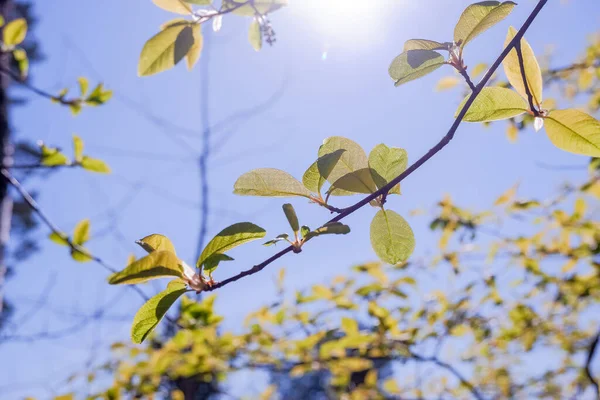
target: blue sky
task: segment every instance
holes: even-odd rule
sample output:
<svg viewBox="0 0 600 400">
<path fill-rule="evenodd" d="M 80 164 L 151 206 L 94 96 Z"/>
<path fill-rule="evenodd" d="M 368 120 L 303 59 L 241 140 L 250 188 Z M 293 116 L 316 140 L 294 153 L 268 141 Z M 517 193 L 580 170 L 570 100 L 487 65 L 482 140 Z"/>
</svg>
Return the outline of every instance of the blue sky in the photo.
<svg viewBox="0 0 600 400">
<path fill-rule="evenodd" d="M 233 196 L 231 189 L 237 177 L 256 167 L 282 168 L 299 178 L 316 157 L 318 146 L 327 136 L 342 135 L 357 141 L 368 151 L 379 143 L 406 148 L 412 162 L 436 143 L 447 131 L 461 97 L 457 90 L 437 94 L 434 89 L 437 79 L 453 73 L 449 67 L 396 89 L 386 71 L 391 60 L 401 52 L 404 41 L 411 38 L 450 40 L 455 22 L 468 1 L 442 1 L 374 0 L 369 3 L 329 0 L 338 7 L 324 6 L 325 0 L 291 1 L 291 5 L 270 18 L 277 35 L 276 45 L 255 53 L 247 41 L 248 20 L 237 17 L 225 18 L 222 32 L 210 34 L 200 65 L 190 73 L 182 65 L 169 72 L 146 78 L 137 78 L 137 60 L 143 43 L 157 31 L 160 24 L 174 17 L 154 6 L 149 0 L 84 2 L 73 0 L 33 1 L 40 20 L 36 33 L 48 60 L 33 67 L 33 83 L 52 92 L 74 85 L 78 76 L 87 76 L 91 82 L 102 81 L 115 92 L 115 97 L 106 107 L 87 109 L 74 119 L 68 111 L 37 97 L 12 113 L 16 135 L 70 149 L 71 134 L 78 133 L 86 143 L 87 154 L 107 160 L 114 172 L 111 176 L 92 175 L 79 170 L 63 170 L 48 179 L 28 182 L 29 187 L 40 189 L 39 203 L 57 224 L 68 232 L 82 218 L 92 218 L 91 250 L 114 266 L 122 266 L 130 253 L 142 254 L 133 241 L 153 232 L 170 236 L 180 255 L 193 265 L 199 226 L 199 181 L 197 159 L 201 148 L 202 112 L 200 96 L 202 85 L 209 84 L 208 120 L 224 128 L 213 131 L 213 143 L 220 144 L 209 160 L 210 213 L 209 238 L 230 223 L 249 221 L 262 225 L 272 237 L 287 230 L 281 206 L 287 200 Z M 60 340 L 0 345 L 0 360 L 20 360 L 0 363 L 0 398 L 10 399 L 27 394 L 47 395 L 60 388 L 68 374 L 105 355 L 111 341 L 128 338 L 131 317 L 142 301 L 134 293 L 105 284 L 106 272 L 94 264 L 76 264 L 64 249 L 45 240 L 48 231 L 39 229 L 43 250 L 16 268 L 16 275 L 8 282 L 8 296 L 18 308 L 17 319 L 31 315 L 42 292 L 46 293 L 49 310 L 36 313 L 17 333 L 23 336 L 68 329 L 104 305 L 109 317 Z M 542 133 L 526 132 L 515 146 L 506 141 L 503 123 L 488 128 L 464 124 L 450 145 L 402 184 L 403 195 L 390 198 L 389 206 L 412 221 L 417 239 L 416 256 L 428 254 L 435 242 L 422 220 L 408 217 L 410 209 L 431 207 L 447 192 L 459 203 L 474 208 L 486 206 L 502 192 L 519 180 L 522 195 L 548 196 L 566 179 L 583 178 L 584 171 L 557 171 L 540 168 L 539 164 L 585 165 L 586 159 L 557 150 Z M 353 230 L 350 235 L 314 241 L 300 254 L 285 257 L 261 273 L 219 290 L 218 309 L 234 328 L 248 311 L 269 301 L 275 292 L 273 279 L 278 269 L 286 266 L 289 287 L 302 288 L 345 272 L 350 265 L 376 259 L 370 245 L 368 227 L 375 210 L 366 208 L 346 220 Z M 600 27 L 600 4 L 597 0 L 559 1 L 550 1 L 526 36 L 539 56 L 552 43 L 555 67 L 571 62 L 584 48 L 586 37 Z M 508 19 L 470 44 L 465 55 L 468 64 L 491 63 L 501 51 L 509 24 L 519 27 L 537 2 L 523 0 Z M 221 280 L 268 258 L 274 250 L 254 243 L 231 253 L 237 261 L 220 266 L 214 277 Z M 291 199 L 303 223 L 315 227 L 330 217 L 327 212 L 301 199 Z M 259 106 L 259 116 L 231 120 L 232 115 Z M 339 200 L 341 206 L 358 198 Z M 148 294 L 156 288 L 147 284 Z"/>
</svg>

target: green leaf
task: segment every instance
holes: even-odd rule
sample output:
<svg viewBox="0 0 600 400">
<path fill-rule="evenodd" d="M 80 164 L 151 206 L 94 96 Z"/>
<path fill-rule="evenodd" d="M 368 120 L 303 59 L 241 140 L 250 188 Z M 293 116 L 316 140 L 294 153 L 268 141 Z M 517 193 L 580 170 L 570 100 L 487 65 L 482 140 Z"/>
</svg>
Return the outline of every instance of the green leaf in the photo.
<svg viewBox="0 0 600 400">
<path fill-rule="evenodd" d="M 133 342 L 138 344 L 142 343 L 151 331 L 155 328 L 162 318 L 177 299 L 187 291 L 185 284 L 180 281 L 171 281 L 167 287 L 167 289 L 159 293 L 151 298 L 139 309 L 134 318 L 132 326 L 131 335 Z"/>
<path fill-rule="evenodd" d="M 197 267 L 200 268 L 209 257 L 218 253 L 223 254 L 227 251 L 248 242 L 264 237 L 266 233 L 264 229 L 254 224 L 247 222 L 243 222 L 232 225 L 224 229 L 209 242 L 202 252 L 197 263 Z"/>
<path fill-rule="evenodd" d="M 364 168 L 345 175 L 340 178 L 333 183 L 327 193 L 334 195 L 344 195 L 358 193 L 369 194 L 375 192 L 377 189 L 375 182 L 373 180 L 373 175 L 370 168 Z"/>
<path fill-rule="evenodd" d="M 83 151 L 84 145 L 82 140 L 79 136 L 75 135 L 73 135 L 73 139 L 74 157 L 75 162 L 79 163 L 82 161 L 83 155 Z"/>
<path fill-rule="evenodd" d="M 341 323 L 341 327 L 344 332 L 347 336 L 351 336 L 357 334 L 359 330 L 358 324 L 356 320 L 351 318 L 345 317 L 343 317 Z"/>
<path fill-rule="evenodd" d="M 260 23 L 256 19 L 252 21 L 249 29 L 248 38 L 250 43 L 255 51 L 261 51 L 263 42 L 262 31 Z"/>
<path fill-rule="evenodd" d="M 311 194 L 301 183 L 288 173 L 277 169 L 267 168 L 261 168 L 249 172 L 242 175 L 234 184 L 234 194 L 243 195 L 259 196 L 278 197 L 282 197 L 301 196 L 309 198 Z"/>
<path fill-rule="evenodd" d="M 153 252 L 144 257 L 129 264 L 126 268 L 119 272 L 111 275 L 108 280 L 109 284 L 136 284 L 145 282 L 150 280 L 168 277 L 172 277 L 185 278 L 180 261 L 174 253 L 170 251 L 163 250 Z"/>
<path fill-rule="evenodd" d="M 203 40 L 202 29 L 201 25 L 194 25 L 192 29 L 193 29 L 193 37 L 194 41 L 193 45 L 188 52 L 186 56 L 186 61 L 188 70 L 192 70 L 195 65 L 198 61 L 200 57 L 202 51 L 203 45 Z"/>
<path fill-rule="evenodd" d="M 220 262 L 225 261 L 233 261 L 234 259 L 225 254 L 222 254 L 218 253 L 211 256 L 206 260 L 205 260 L 203 269 L 211 276 L 214 271 L 218 266 Z"/>
<path fill-rule="evenodd" d="M 84 219 L 77 224 L 74 229 L 73 238 L 73 243 L 76 245 L 82 245 L 87 242 L 90 238 L 90 223 L 89 219 Z"/>
<path fill-rule="evenodd" d="M 4 28 L 3 31 L 3 44 L 8 47 L 13 47 L 18 45 L 22 43 L 25 39 L 27 32 L 28 27 L 27 22 L 24 18 L 19 18 L 9 22 Z"/>
<path fill-rule="evenodd" d="M 135 242 L 137 244 L 141 246 L 145 250 L 149 253 L 156 251 L 168 251 L 176 254 L 175 248 L 171 241 L 166 236 L 158 234 L 153 234 L 145 237 Z"/>
<path fill-rule="evenodd" d="M 184 0 L 186 3 L 198 5 L 204 6 L 213 4 L 212 3 L 212 0 Z"/>
<path fill-rule="evenodd" d="M 102 83 L 99 83 L 85 100 L 86 103 L 91 106 L 98 106 L 103 104 L 107 102 L 111 98 L 113 94 L 111 90 L 104 90 L 104 87 Z"/>
<path fill-rule="evenodd" d="M 104 161 L 86 156 L 83 156 L 81 163 L 82 168 L 94 172 L 99 173 L 103 173 L 107 174 L 111 172 L 110 168 Z"/>
<path fill-rule="evenodd" d="M 276 237 L 276 238 L 269 241 L 263 244 L 265 246 L 270 246 L 275 244 L 283 240 L 288 240 L 289 236 L 288 234 L 281 234 Z"/>
<path fill-rule="evenodd" d="M 510 0 L 502 3 L 498 1 L 484 1 L 473 4 L 467 7 L 462 14 L 455 28 L 454 35 L 454 43 L 460 43 L 461 49 L 478 35 L 487 30 L 507 17 L 511 12 L 516 4 Z"/>
<path fill-rule="evenodd" d="M 572 153 L 585 155 L 593 157 L 600 157 L 600 122 L 587 114 L 583 112 L 573 109 L 565 110 L 554 110 L 544 120 L 547 134 L 553 144 L 559 148 Z"/>
<path fill-rule="evenodd" d="M 59 245 L 65 246 L 69 247 L 69 243 L 67 239 L 66 240 L 67 235 L 63 233 L 62 236 L 54 232 L 53 232 L 49 235 L 49 239 L 55 243 Z"/>
<path fill-rule="evenodd" d="M 323 226 L 319 228 L 314 231 L 309 232 L 305 235 L 303 235 L 305 242 L 312 238 L 318 236 L 326 234 L 346 234 L 350 232 L 350 227 L 340 222 L 332 222 Z"/>
<path fill-rule="evenodd" d="M 406 150 L 399 148 L 391 148 L 383 144 L 379 144 L 370 152 L 368 161 L 372 176 L 378 188 L 381 188 L 386 185 L 405 171 L 408 164 L 408 156 Z M 400 188 L 397 184 L 389 193 L 393 193 L 400 194 Z"/>
<path fill-rule="evenodd" d="M 147 41 L 142 50 L 138 66 L 138 76 L 149 76 L 169 69 L 173 67 L 187 54 L 194 44 L 194 34 L 191 25 L 175 25 L 167 28 L 157 34 Z"/>
<path fill-rule="evenodd" d="M 528 42 L 522 37 L 521 44 L 525 74 L 528 86 L 533 97 L 534 105 L 539 106 L 542 102 L 542 96 L 543 84 L 541 71 L 538 62 L 532 49 Z M 517 51 L 513 48 L 503 61 L 503 67 L 508 80 L 515 90 L 526 100 L 527 96 L 521 72 Z M 505 47 L 511 42 L 517 33 L 517 30 L 511 26 L 508 32 L 505 43 Z"/>
<path fill-rule="evenodd" d="M 331 193 L 334 195 L 348 195 L 356 192 L 361 193 L 371 193 L 376 186 L 370 174 L 363 171 L 368 169 L 368 161 L 367 156 L 362 147 L 352 140 L 338 136 L 334 136 L 325 139 L 319 150 L 319 160 L 318 164 L 321 175 L 329 181 L 332 185 L 337 184 L 339 188 Z M 349 187 L 353 189 L 352 191 L 343 190 L 344 187 Z M 333 154 L 329 160 L 325 155 Z M 344 177 L 343 181 L 338 181 Z M 356 171 L 362 171 L 355 174 Z"/>
<path fill-rule="evenodd" d="M 409 50 L 402 53 L 393 60 L 389 68 L 389 75 L 395 82 L 395 86 L 399 86 L 407 82 L 417 79 L 434 71 L 446 63 L 445 59 L 442 55 L 435 51 L 429 50 Z"/>
<path fill-rule="evenodd" d="M 282 207 L 286 217 L 290 225 L 290 226 L 295 234 L 300 230 L 300 228 L 297 216 L 295 211 L 292 205 L 288 203 L 287 203 L 282 206 Z"/>
<path fill-rule="evenodd" d="M 88 80 L 84 77 L 80 77 L 76 80 L 78 80 L 79 87 L 80 89 L 80 93 L 81 97 L 85 97 L 89 89 L 89 84 Z"/>
<path fill-rule="evenodd" d="M 15 49 L 12 54 L 13 54 L 14 59 L 16 62 L 19 70 L 20 76 L 25 79 L 28 75 L 29 67 L 29 61 L 26 50 L 20 49 Z"/>
<path fill-rule="evenodd" d="M 508 119 L 527 112 L 529 107 L 526 101 L 517 93 L 514 90 L 500 87 L 485 87 L 476 98 L 468 110 L 463 119 L 465 122 L 482 122 Z M 459 114 L 470 96 L 467 96 L 461 103 L 456 112 L 455 117 Z"/>
<path fill-rule="evenodd" d="M 233 14 L 241 16 L 255 16 L 257 13 L 262 15 L 271 13 L 288 4 L 288 0 L 254 0 L 252 4 L 247 4 L 248 0 L 229 0 L 222 5 L 225 10 L 234 8 Z"/>
<path fill-rule="evenodd" d="M 72 249 L 70 253 L 72 258 L 76 261 L 81 262 L 88 262 L 92 260 L 93 259 L 90 253 L 84 248 L 80 246 L 76 250 Z"/>
<path fill-rule="evenodd" d="M 183 15 L 190 15 L 192 12 L 192 8 L 180 0 L 153 0 L 153 3 L 157 6 L 167 11 Z"/>
<path fill-rule="evenodd" d="M 42 165 L 47 166 L 54 166 L 67 165 L 70 163 L 69 159 L 56 148 L 52 148 L 42 145 L 41 149 L 42 153 L 41 159 L 40 161 Z"/>
<path fill-rule="evenodd" d="M 411 39 L 405 42 L 403 51 L 406 52 L 410 50 L 448 50 L 450 43 L 442 43 L 430 40 L 422 39 Z"/>
<path fill-rule="evenodd" d="M 322 156 L 307 169 L 303 176 L 303 183 L 306 188 L 312 192 L 316 193 L 320 193 L 321 189 L 335 166 L 338 162 L 341 156 L 345 152 L 344 148 L 331 152 Z"/>
<path fill-rule="evenodd" d="M 302 238 L 306 238 L 306 237 L 309 233 L 310 232 L 310 228 L 307 226 L 302 226 L 300 230 L 300 231 Z"/>
<path fill-rule="evenodd" d="M 408 223 L 398 214 L 390 210 L 380 210 L 373 219 L 370 228 L 371 243 L 375 252 L 381 260 L 393 265 L 406 261 L 415 249 L 415 241 L 413 232 Z"/>
</svg>

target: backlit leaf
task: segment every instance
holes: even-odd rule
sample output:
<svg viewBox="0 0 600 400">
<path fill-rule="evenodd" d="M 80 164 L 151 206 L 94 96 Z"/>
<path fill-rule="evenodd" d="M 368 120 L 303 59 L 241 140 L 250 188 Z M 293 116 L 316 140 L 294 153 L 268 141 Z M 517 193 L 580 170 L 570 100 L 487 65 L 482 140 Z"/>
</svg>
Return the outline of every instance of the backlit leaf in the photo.
<svg viewBox="0 0 600 400">
<path fill-rule="evenodd" d="M 254 224 L 247 222 L 233 224 L 223 230 L 212 239 L 203 250 L 198 260 L 197 265 L 200 268 L 209 257 L 218 253 L 223 254 L 229 250 L 245 243 L 251 241 L 264 237 L 266 233 L 265 230 Z"/>
<path fill-rule="evenodd" d="M 513 9 L 516 3 L 508 1 L 502 3 L 498 1 L 483 1 L 471 5 L 466 8 L 459 19 L 454 31 L 454 42 L 459 43 L 462 48 L 477 36 L 501 21 L 509 15 Z"/>
<path fill-rule="evenodd" d="M 191 15 L 192 11 L 191 7 L 181 0 L 153 0 L 153 3 L 157 6 L 167 11 L 183 15 Z"/>
<path fill-rule="evenodd" d="M 176 300 L 187 291 L 186 286 L 182 281 L 171 281 L 166 289 L 151 298 L 139 309 L 134 318 L 132 326 L 131 335 L 133 342 L 138 344 L 143 342 L 148 335 L 157 325 Z"/>
<path fill-rule="evenodd" d="M 389 75 L 395 82 L 395 87 L 428 74 L 439 68 L 446 63 L 445 57 L 435 51 L 429 50 L 410 50 L 402 53 L 393 60 L 389 68 Z"/>
<path fill-rule="evenodd" d="M 600 122 L 594 118 L 583 112 L 573 109 L 557 110 L 551 112 L 545 119 L 545 126 L 547 134 L 553 144 L 559 148 L 572 153 L 595 157 L 600 157 Z"/>
<path fill-rule="evenodd" d="M 248 38 L 250 43 L 255 51 L 260 51 L 262 48 L 263 40 L 261 26 L 257 20 L 253 20 L 250 26 L 248 34 Z"/>
<path fill-rule="evenodd" d="M 110 168 L 104 161 L 86 156 L 83 156 L 81 163 L 82 168 L 92 172 L 100 173 L 104 173 L 106 174 L 111 172 Z"/>
<path fill-rule="evenodd" d="M 257 13 L 262 15 L 271 13 L 288 4 L 288 0 L 254 0 L 252 4 L 248 4 L 248 0 L 229 0 L 223 4 L 224 9 L 234 9 L 233 14 L 243 16 L 255 16 Z"/>
<path fill-rule="evenodd" d="M 532 49 L 528 42 L 522 37 L 521 44 L 525 73 L 528 86 L 533 97 L 534 105 L 539 106 L 542 102 L 542 93 L 543 85 L 541 71 L 538 62 Z M 527 96 L 523 80 L 519 61 L 516 49 L 513 48 L 506 57 L 503 62 L 503 67 L 506 75 L 510 83 L 517 92 L 526 100 Z M 517 32 L 515 28 L 511 26 L 508 32 L 505 43 L 505 47 L 510 43 L 515 36 Z"/>
<path fill-rule="evenodd" d="M 455 87 L 460 83 L 460 79 L 458 77 L 454 76 L 449 76 L 443 78 L 439 80 L 436 86 L 436 90 L 438 91 L 442 91 L 451 89 Z"/>
<path fill-rule="evenodd" d="M 109 284 L 136 284 L 145 282 L 150 280 L 168 277 L 173 277 L 184 278 L 183 270 L 177 257 L 173 252 L 163 250 L 153 252 L 142 258 L 131 263 L 126 268 L 119 272 L 111 275 L 108 280 Z"/>
<path fill-rule="evenodd" d="M 383 144 L 379 144 L 370 152 L 368 161 L 372 176 L 376 184 L 378 189 L 382 188 L 405 171 L 408 164 L 408 156 L 406 150 L 399 148 L 391 148 Z M 397 185 L 388 193 L 392 194 L 395 193 L 400 194 L 399 185 Z"/>
<path fill-rule="evenodd" d="M 175 25 L 167 28 L 158 33 L 146 42 L 142 50 L 138 66 L 138 76 L 149 76 L 169 69 L 175 66 L 187 54 L 194 44 L 194 36 L 192 27 L 188 25 Z"/>
<path fill-rule="evenodd" d="M 234 259 L 227 255 L 226 254 L 216 253 L 211 256 L 206 260 L 205 260 L 203 269 L 209 274 L 209 277 L 215 271 L 221 261 L 233 261 Z"/>
<path fill-rule="evenodd" d="M 16 61 L 19 71 L 21 77 L 25 79 L 28 75 L 29 69 L 29 61 L 26 50 L 20 49 L 15 49 L 12 53 L 15 61 Z"/>
<path fill-rule="evenodd" d="M 49 235 L 49 239 L 55 243 L 64 246 L 69 246 L 69 241 L 65 238 L 68 236 L 63 233 L 62 236 L 57 233 L 53 232 Z"/>
<path fill-rule="evenodd" d="M 303 183 L 306 188 L 312 192 L 319 194 L 324 183 L 325 183 L 331 172 L 338 162 L 341 156 L 345 151 L 343 148 L 330 153 L 322 155 L 318 160 L 309 167 L 303 176 Z"/>
<path fill-rule="evenodd" d="M 411 50 L 448 50 L 450 44 L 442 43 L 430 40 L 422 39 L 411 39 L 405 42 L 403 51 L 405 52 Z"/>
<path fill-rule="evenodd" d="M 256 196 L 281 197 L 301 196 L 309 198 L 311 194 L 298 180 L 286 172 L 277 169 L 267 168 L 260 168 L 244 174 L 238 178 L 234 185 L 234 194 Z"/>
<path fill-rule="evenodd" d="M 77 224 L 74 229 L 73 238 L 73 243 L 77 245 L 81 245 L 89 241 L 90 235 L 90 223 L 89 219 L 84 219 Z"/>
<path fill-rule="evenodd" d="M 198 24 L 193 26 L 193 36 L 194 42 L 192 46 L 186 55 L 186 62 L 188 70 L 192 70 L 195 65 L 198 61 L 200 57 L 202 51 L 203 45 L 203 37 L 201 27 L 202 26 Z"/>
<path fill-rule="evenodd" d="M 349 139 L 338 136 L 326 138 L 319 149 L 319 160 L 324 160 L 326 155 L 331 154 L 338 154 L 332 159 L 339 157 L 336 163 L 332 163 L 318 162 L 320 173 L 332 184 L 339 183 L 338 189 L 331 193 L 334 195 L 346 195 L 356 193 L 371 193 L 376 186 L 368 170 L 368 160 L 365 152 L 360 145 Z M 354 188 L 350 191 L 342 190 L 342 186 Z M 353 173 L 361 170 L 367 170 L 354 174 Z M 337 181 L 346 176 L 342 182 Z M 325 171 L 324 165 L 326 165 L 328 171 Z"/>
<path fill-rule="evenodd" d="M 373 219 L 370 228 L 371 243 L 375 252 L 381 260 L 390 264 L 397 264 L 406 261 L 415 249 L 415 240 L 413 232 L 408 223 L 398 214 L 390 210 L 380 210 Z"/>
<path fill-rule="evenodd" d="M 481 122 L 508 119 L 527 112 L 529 107 L 526 101 L 513 90 L 499 87 L 485 87 L 476 98 L 464 116 L 463 120 L 467 122 Z M 455 117 L 459 114 L 470 96 L 467 96 L 458 107 Z"/>
<path fill-rule="evenodd" d="M 74 160 L 77 162 L 81 162 L 83 157 L 83 149 L 84 145 L 82 140 L 79 136 L 75 135 L 73 135 Z"/>
<path fill-rule="evenodd" d="M 373 180 L 373 174 L 370 168 L 364 168 L 344 175 L 333 183 L 328 191 L 333 195 L 344 195 L 358 193 L 369 194 L 375 192 L 377 189 L 375 182 Z"/>
<path fill-rule="evenodd" d="M 149 253 L 156 251 L 169 251 L 176 255 L 175 248 L 171 241 L 166 236 L 158 234 L 153 234 L 145 237 L 135 242 L 140 246 Z"/>
<path fill-rule="evenodd" d="M 16 46 L 22 43 L 25 39 L 27 32 L 28 27 L 27 22 L 24 18 L 19 18 L 9 22 L 3 29 L 3 44 L 8 47 Z"/>
</svg>

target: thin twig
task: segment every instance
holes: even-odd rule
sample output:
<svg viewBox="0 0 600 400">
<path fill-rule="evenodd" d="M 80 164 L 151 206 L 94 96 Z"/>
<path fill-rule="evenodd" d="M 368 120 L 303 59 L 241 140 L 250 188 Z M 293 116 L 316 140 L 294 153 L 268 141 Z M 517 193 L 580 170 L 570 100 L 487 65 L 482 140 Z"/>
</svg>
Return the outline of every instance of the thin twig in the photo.
<svg viewBox="0 0 600 400">
<path fill-rule="evenodd" d="M 516 50 L 520 67 L 521 76 L 523 81 L 524 87 L 527 97 L 530 109 L 533 112 L 534 116 L 539 117 L 539 112 L 535 106 L 533 96 L 527 80 L 525 69 L 524 62 L 521 45 L 521 41 L 518 41 L 515 45 L 515 50 Z"/>
<path fill-rule="evenodd" d="M 475 86 L 466 70 L 467 69 L 458 69 L 458 72 L 463 76 L 471 91 L 475 91 L 476 90 L 476 86 Z"/>
<path fill-rule="evenodd" d="M 591 369 L 591 364 L 600 339 L 600 330 L 591 342 L 588 352 L 585 366 L 584 370 L 586 375 L 593 386 L 595 391 L 596 399 L 600 399 L 600 386 L 598 382 L 593 375 Z"/>
<path fill-rule="evenodd" d="M 40 96 L 60 103 L 64 105 L 70 106 L 75 104 L 75 100 L 65 100 L 65 99 L 40 89 L 34 86 L 17 74 L 11 70 L 0 65 L 0 72 L 10 77 L 17 83 L 31 91 L 36 94 Z"/>
<path fill-rule="evenodd" d="M 489 81 L 492 75 L 497 69 L 508 54 L 521 39 L 539 13 L 544 7 L 548 0 L 540 0 L 523 25 L 510 43 L 506 47 L 476 87 L 469 97 L 447 133 L 436 146 L 435 146 L 400 175 L 375 192 L 349 207 L 326 223 L 338 222 L 366 205 L 371 201 L 389 191 L 407 177 L 409 176 L 446 146 L 453 138 L 464 117 L 476 98 Z M 246 271 L 243 271 L 238 274 L 218 283 L 207 289 L 209 291 L 215 290 L 244 277 L 257 273 L 273 262 L 288 253 L 292 252 L 294 246 L 289 246 L 268 259 Z"/>
</svg>

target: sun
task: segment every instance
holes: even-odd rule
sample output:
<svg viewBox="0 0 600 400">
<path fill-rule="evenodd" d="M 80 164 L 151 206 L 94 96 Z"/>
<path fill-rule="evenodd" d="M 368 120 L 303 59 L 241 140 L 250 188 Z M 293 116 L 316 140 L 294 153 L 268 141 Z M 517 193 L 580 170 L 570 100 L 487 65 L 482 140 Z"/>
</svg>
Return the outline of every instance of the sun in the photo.
<svg viewBox="0 0 600 400">
<path fill-rule="evenodd" d="M 302 0 L 291 3 L 303 17 L 307 24 L 311 25 L 316 34 L 320 35 L 327 44 L 333 46 L 363 46 L 381 39 L 385 33 L 385 25 L 388 20 L 387 16 L 391 10 L 398 10 L 406 0 Z"/>
</svg>

